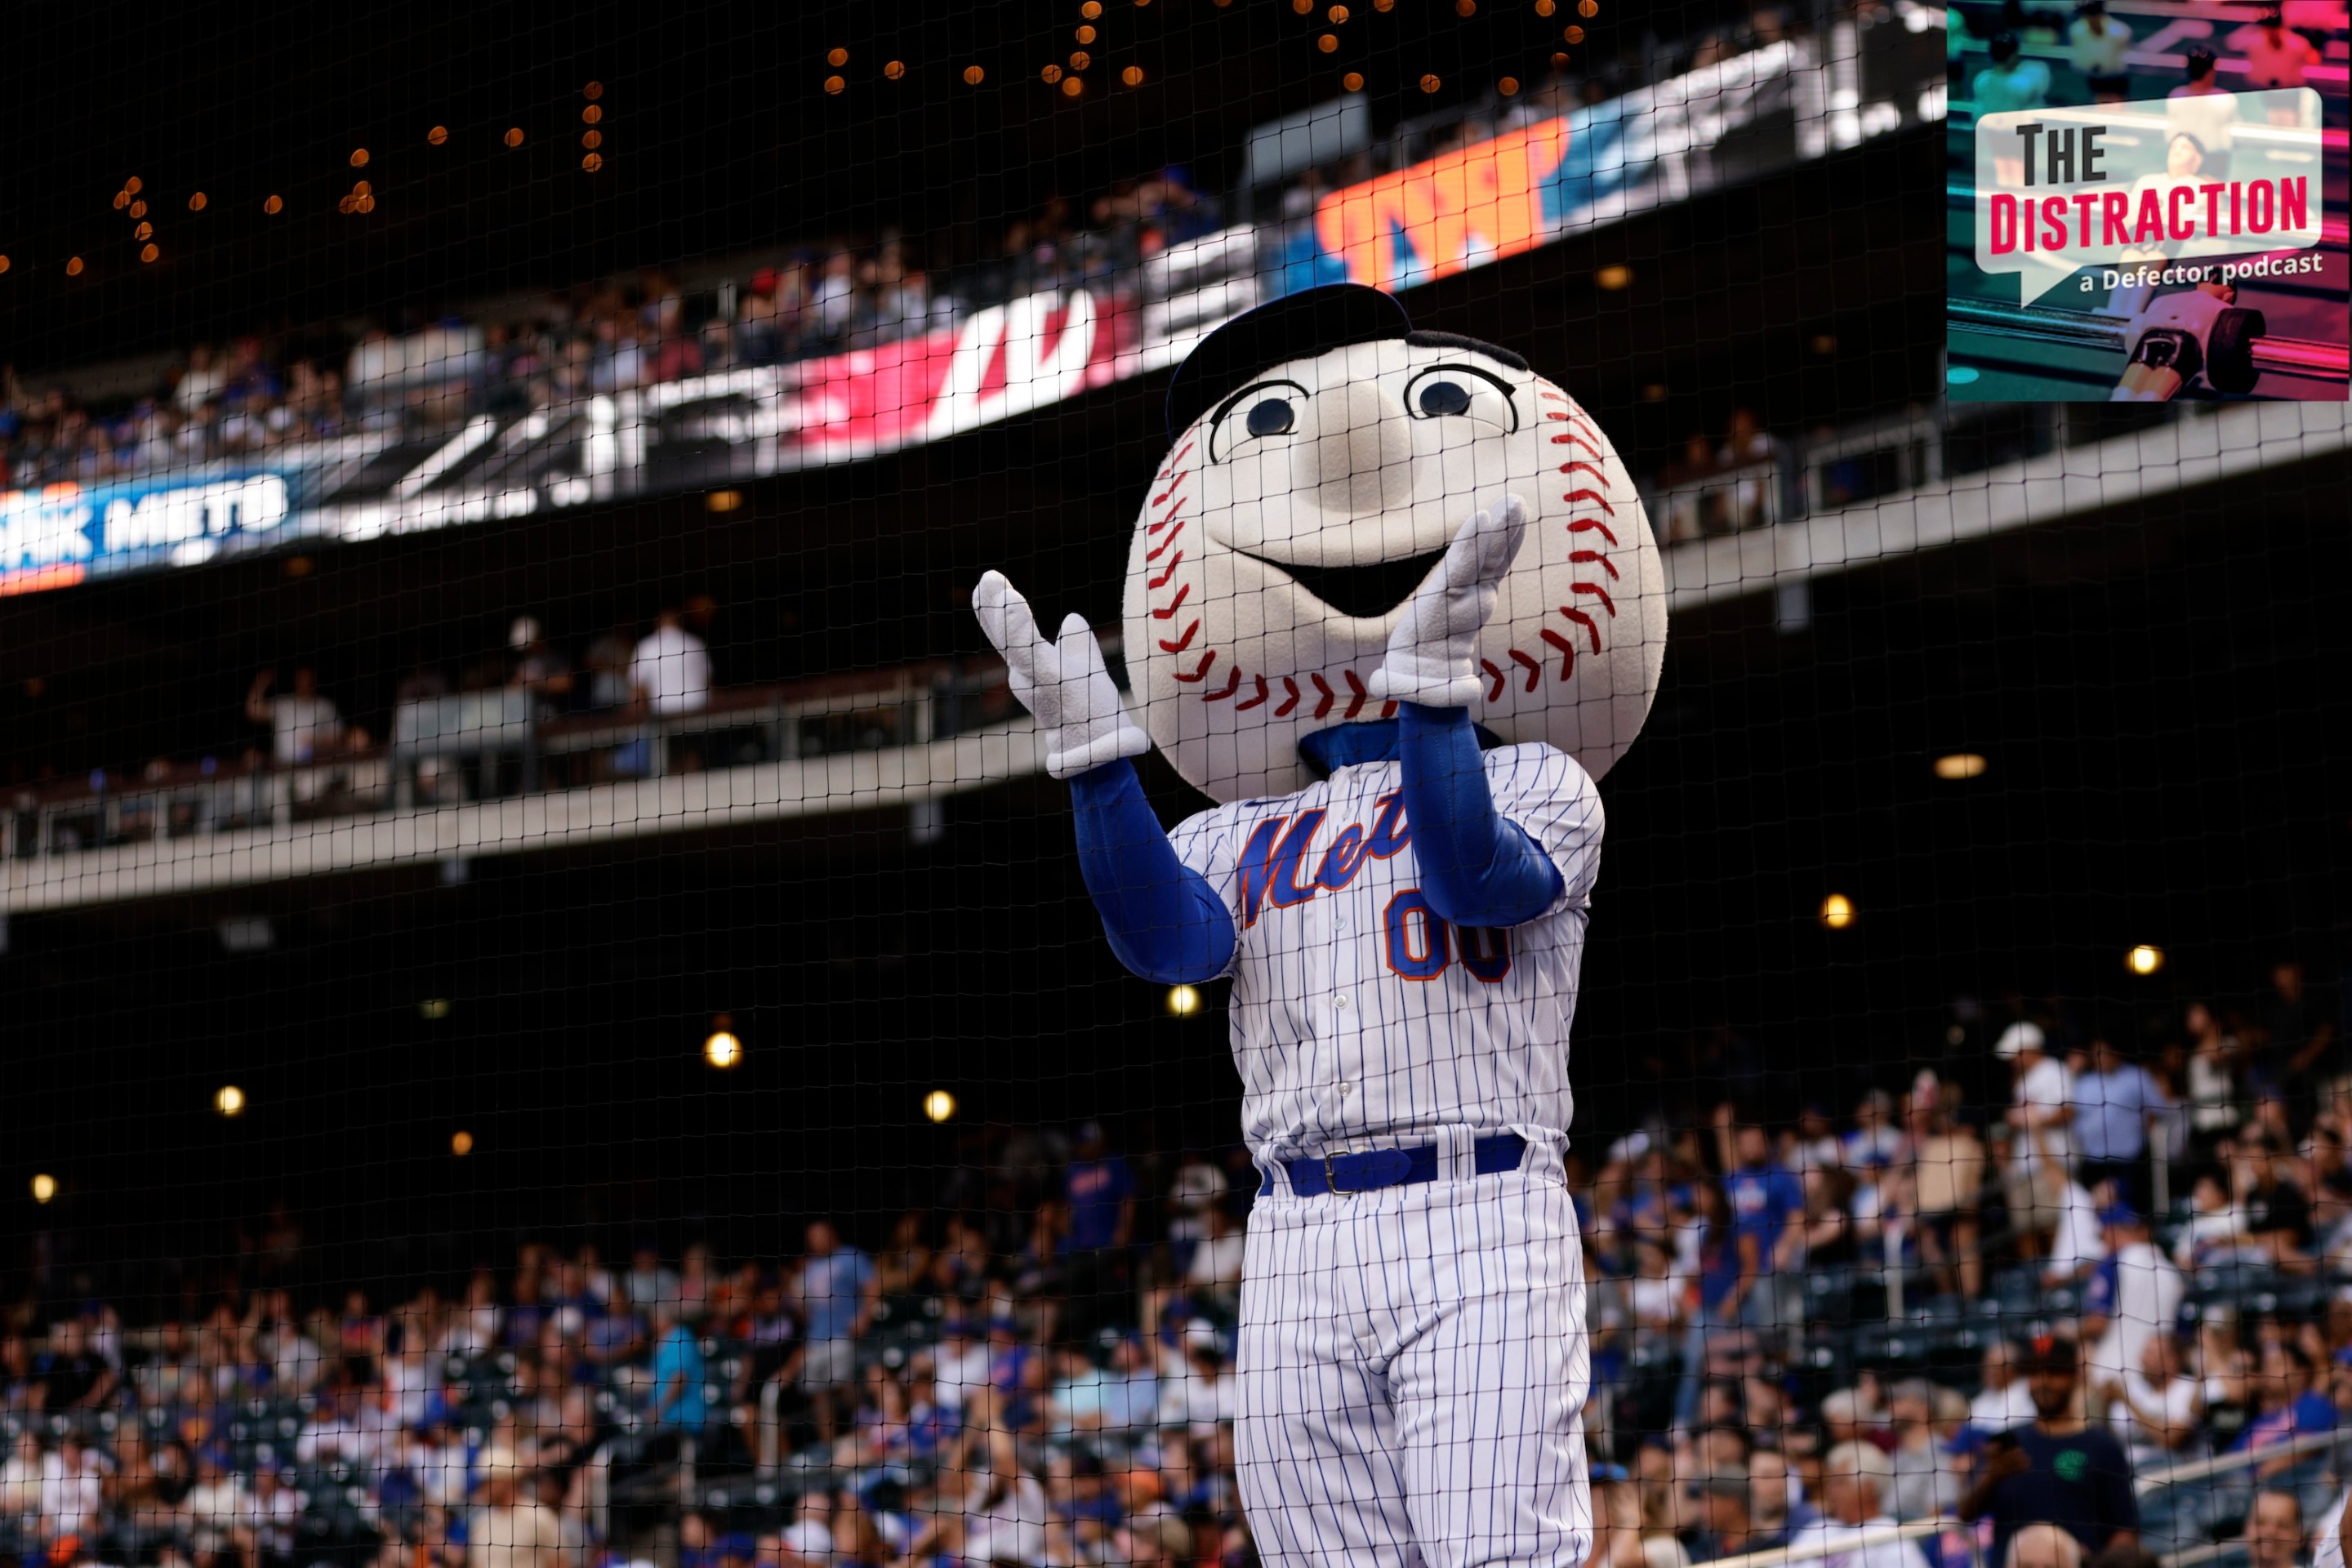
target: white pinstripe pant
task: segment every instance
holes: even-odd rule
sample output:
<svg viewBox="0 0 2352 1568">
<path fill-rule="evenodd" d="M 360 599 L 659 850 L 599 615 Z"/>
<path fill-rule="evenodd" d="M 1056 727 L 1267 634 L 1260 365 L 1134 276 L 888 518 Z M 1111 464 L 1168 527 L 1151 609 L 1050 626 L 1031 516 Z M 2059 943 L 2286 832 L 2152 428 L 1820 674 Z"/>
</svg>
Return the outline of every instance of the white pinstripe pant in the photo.
<svg viewBox="0 0 2352 1568">
<path fill-rule="evenodd" d="M 1575 1213 L 1557 1160 L 1530 1149 L 1528 1170 L 1302 1200 L 1284 1189 L 1259 1199 L 1248 1223 L 1238 1363 L 1237 1478 L 1253 1537 L 1269 1568 L 1467 1568 L 1492 1563 L 1582 1568 L 1591 1542 L 1591 1506 L 1581 1420 L 1591 1373 Z"/>
</svg>

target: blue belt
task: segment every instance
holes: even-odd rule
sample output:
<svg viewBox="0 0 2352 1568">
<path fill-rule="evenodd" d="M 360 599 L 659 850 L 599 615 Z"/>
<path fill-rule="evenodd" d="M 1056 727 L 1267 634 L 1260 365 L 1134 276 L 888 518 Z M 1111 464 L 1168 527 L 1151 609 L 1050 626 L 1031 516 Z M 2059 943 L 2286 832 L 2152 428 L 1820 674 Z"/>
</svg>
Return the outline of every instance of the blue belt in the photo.
<svg viewBox="0 0 2352 1568">
<path fill-rule="evenodd" d="M 1433 1143 L 1410 1148 L 1335 1153 L 1285 1162 L 1294 1195 L 1309 1198 L 1333 1193 L 1347 1194 L 1433 1181 L 1438 1176 L 1438 1148 Z M 1516 1134 L 1507 1133 L 1478 1139 L 1472 1147 L 1475 1173 L 1486 1174 L 1518 1169 L 1528 1147 L 1527 1140 Z M 1275 1190 L 1270 1173 L 1264 1179 L 1258 1195 L 1267 1195 Z"/>
</svg>

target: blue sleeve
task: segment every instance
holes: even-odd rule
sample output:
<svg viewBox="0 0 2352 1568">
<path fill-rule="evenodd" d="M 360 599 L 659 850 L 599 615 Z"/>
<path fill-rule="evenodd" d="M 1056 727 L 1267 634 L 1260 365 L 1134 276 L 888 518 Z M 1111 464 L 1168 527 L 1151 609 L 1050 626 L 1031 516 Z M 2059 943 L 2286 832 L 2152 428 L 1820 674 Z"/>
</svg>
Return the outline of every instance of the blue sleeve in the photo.
<svg viewBox="0 0 2352 1568">
<path fill-rule="evenodd" d="M 1131 762 L 1122 759 L 1080 774 L 1071 781 L 1081 870 L 1115 953 L 1131 973 L 1161 984 L 1204 982 L 1221 975 L 1232 962 L 1235 942 L 1232 914 L 1203 876 L 1182 864 L 1145 795 Z"/>
<path fill-rule="evenodd" d="M 1406 813 L 1423 879 L 1423 892 L 1440 917 L 1457 926 L 1500 929 L 1534 920 L 1560 897 L 1566 886 L 1557 864 L 1520 828 L 1503 818 L 1495 805 L 1468 710 L 1433 708 L 1409 702 L 1401 704 L 1401 755 Z"/>
</svg>

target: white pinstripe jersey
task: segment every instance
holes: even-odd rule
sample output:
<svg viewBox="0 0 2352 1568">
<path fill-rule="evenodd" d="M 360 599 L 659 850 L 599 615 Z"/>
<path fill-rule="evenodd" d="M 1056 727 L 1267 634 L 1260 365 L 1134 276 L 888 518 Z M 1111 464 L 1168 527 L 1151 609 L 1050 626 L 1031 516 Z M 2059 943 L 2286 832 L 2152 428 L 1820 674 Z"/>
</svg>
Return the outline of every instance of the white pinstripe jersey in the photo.
<svg viewBox="0 0 2352 1568">
<path fill-rule="evenodd" d="M 1171 837 L 1179 856 L 1223 897 L 1236 925 L 1231 1011 L 1233 1051 L 1244 1089 L 1244 1132 L 1255 1155 L 1276 1159 L 1430 1142 L 1441 1127 L 1564 1136 L 1573 1114 L 1567 1063 L 1585 928 L 1605 820 L 1596 786 L 1573 757 L 1546 744 L 1519 744 L 1486 752 L 1482 763 L 1497 809 L 1551 857 L 1563 878 L 1563 894 L 1539 917 L 1507 931 L 1455 931 L 1427 909 L 1402 801 L 1401 763 L 1354 764 L 1291 796 L 1225 805 L 1186 820 Z"/>
</svg>

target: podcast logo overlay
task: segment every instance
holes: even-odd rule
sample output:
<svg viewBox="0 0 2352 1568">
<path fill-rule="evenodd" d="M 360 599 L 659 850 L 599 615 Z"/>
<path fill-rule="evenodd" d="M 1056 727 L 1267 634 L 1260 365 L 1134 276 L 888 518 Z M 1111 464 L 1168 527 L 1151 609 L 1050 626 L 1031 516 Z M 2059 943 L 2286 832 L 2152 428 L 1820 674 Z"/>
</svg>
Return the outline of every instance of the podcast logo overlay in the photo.
<svg viewBox="0 0 2352 1568">
<path fill-rule="evenodd" d="M 2307 88 L 1986 114 L 1976 123 L 1976 259 L 1983 272 L 2018 276 L 2022 302 L 2080 306 L 2079 299 L 2123 289 L 2203 281 L 2212 268 L 2179 265 L 2208 258 L 2236 258 L 2219 266 L 2222 282 L 2318 275 L 2322 258 L 2315 253 L 2322 239 L 2321 139 L 2318 95 Z"/>
</svg>

